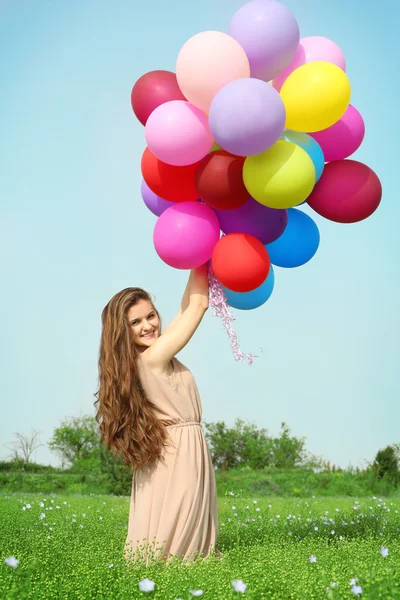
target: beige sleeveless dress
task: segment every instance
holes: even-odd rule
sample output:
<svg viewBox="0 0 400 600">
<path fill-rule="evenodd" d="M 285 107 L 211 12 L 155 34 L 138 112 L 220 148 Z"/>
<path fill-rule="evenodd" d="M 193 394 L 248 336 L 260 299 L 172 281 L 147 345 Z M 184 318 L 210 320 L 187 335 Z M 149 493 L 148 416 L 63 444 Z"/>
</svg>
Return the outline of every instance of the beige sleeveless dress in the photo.
<svg viewBox="0 0 400 600">
<path fill-rule="evenodd" d="M 125 545 L 125 558 L 144 560 L 148 565 L 149 551 L 156 559 L 168 559 L 175 555 L 186 560 L 194 560 L 197 554 L 208 556 L 216 541 L 218 532 L 218 510 L 215 475 L 208 446 L 201 426 L 202 408 L 199 393 L 193 375 L 178 359 L 172 358 L 173 372 L 170 376 L 154 375 L 140 354 L 137 363 L 142 384 L 147 395 L 157 408 L 156 415 L 166 424 L 170 439 L 163 452 L 163 458 L 152 468 L 147 467 L 136 472 L 133 477 L 129 513 L 128 530 Z"/>
</svg>

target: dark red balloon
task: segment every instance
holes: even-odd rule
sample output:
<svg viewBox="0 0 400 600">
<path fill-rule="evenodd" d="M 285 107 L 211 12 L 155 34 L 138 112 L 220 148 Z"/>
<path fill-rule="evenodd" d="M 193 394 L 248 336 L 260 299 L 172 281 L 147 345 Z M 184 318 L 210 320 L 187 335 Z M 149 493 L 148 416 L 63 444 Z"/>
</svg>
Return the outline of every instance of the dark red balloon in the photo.
<svg viewBox="0 0 400 600">
<path fill-rule="evenodd" d="M 158 106 L 169 101 L 178 100 L 186 100 L 179 87 L 175 73 L 164 70 L 155 70 L 145 74 L 139 78 L 132 88 L 131 97 L 131 105 L 136 116 L 141 123 L 145 125 L 149 116 Z"/>
<path fill-rule="evenodd" d="M 326 164 L 322 175 L 307 199 L 307 203 L 320 215 L 330 220 L 341 223 L 353 223 L 366 219 L 376 210 L 380 203 L 382 195 L 382 188 L 381 183 L 375 172 L 366 165 L 360 162 L 352 160 L 337 160 Z"/>
<path fill-rule="evenodd" d="M 199 163 L 198 162 L 187 166 L 176 166 L 167 164 L 161 161 L 146 147 L 141 159 L 141 169 L 143 177 L 148 186 L 156 195 L 165 200 L 174 202 L 193 201 L 198 199 L 198 194 L 195 183 L 195 172 Z"/>
<path fill-rule="evenodd" d="M 222 285 L 230 290 L 238 292 L 245 292 L 250 291 L 260 286 L 268 276 L 270 268 L 270 260 L 268 252 L 262 242 L 251 235 L 242 233 L 232 233 L 222 237 L 217 243 L 212 254 L 212 267 L 215 275 Z"/>
<path fill-rule="evenodd" d="M 242 174 L 244 161 L 246 157 L 235 156 L 223 150 L 219 150 L 210 153 L 200 161 L 195 175 L 196 185 L 199 195 L 208 205 L 215 209 L 223 210 L 234 209 L 246 203 L 249 198 L 249 193 L 245 187 Z"/>
</svg>

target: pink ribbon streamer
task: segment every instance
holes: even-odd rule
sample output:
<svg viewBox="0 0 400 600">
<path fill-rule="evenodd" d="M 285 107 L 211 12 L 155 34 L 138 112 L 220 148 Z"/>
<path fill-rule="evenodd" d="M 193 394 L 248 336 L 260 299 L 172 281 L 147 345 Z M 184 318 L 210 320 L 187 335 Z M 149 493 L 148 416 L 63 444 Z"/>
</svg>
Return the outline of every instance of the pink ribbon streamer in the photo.
<svg viewBox="0 0 400 600">
<path fill-rule="evenodd" d="M 229 309 L 225 293 L 220 283 L 217 279 L 212 268 L 211 262 L 210 260 L 208 265 L 209 281 L 209 304 L 213 309 L 213 316 L 220 317 L 229 337 L 233 354 L 236 361 L 247 361 L 249 365 L 253 364 L 254 360 L 258 356 L 251 354 L 244 354 L 241 348 L 237 336 L 232 327 L 232 322 L 235 320 Z M 263 349 L 260 347 L 261 353 L 263 353 Z"/>
</svg>

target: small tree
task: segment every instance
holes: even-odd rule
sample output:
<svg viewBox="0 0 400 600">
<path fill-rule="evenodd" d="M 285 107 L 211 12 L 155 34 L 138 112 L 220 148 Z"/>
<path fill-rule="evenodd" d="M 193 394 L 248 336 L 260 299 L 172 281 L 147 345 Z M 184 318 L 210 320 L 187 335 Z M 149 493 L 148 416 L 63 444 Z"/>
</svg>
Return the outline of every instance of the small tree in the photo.
<svg viewBox="0 0 400 600">
<path fill-rule="evenodd" d="M 279 438 L 270 438 L 266 429 L 259 429 L 253 424 L 245 424 L 243 420 L 236 418 L 234 428 L 228 428 L 224 422 L 210 423 L 204 423 L 207 430 L 205 436 L 209 445 L 213 463 L 216 467 L 225 470 L 239 465 L 247 465 L 254 469 L 261 469 L 270 465 L 289 468 L 297 466 L 307 458 L 304 449 L 305 440 L 290 436 L 290 429 L 282 422 L 283 430 Z"/>
<path fill-rule="evenodd" d="M 6 445 L 12 452 L 12 455 L 8 457 L 13 461 L 17 461 L 21 463 L 26 462 L 32 462 L 32 456 L 36 449 L 45 444 L 39 443 L 38 435 L 40 431 L 34 430 L 30 437 L 16 431 L 13 435 L 18 439 L 11 443 L 14 445 L 11 448 Z"/>
<path fill-rule="evenodd" d="M 233 429 L 228 429 L 223 421 L 218 421 L 215 423 L 211 423 L 203 422 L 206 429 L 205 437 L 210 446 L 210 452 L 214 466 L 223 470 L 235 467 L 239 460 L 239 454 L 238 441 L 236 433 Z"/>
<path fill-rule="evenodd" d="M 274 466 L 278 468 L 292 468 L 298 466 L 304 462 L 306 454 L 304 448 L 305 442 L 305 438 L 290 437 L 290 429 L 283 421 L 281 424 L 282 431 L 280 436 L 273 439 L 273 458 Z"/>
<path fill-rule="evenodd" d="M 391 482 L 396 485 L 400 482 L 400 473 L 398 461 L 397 450 L 395 447 L 388 445 L 385 449 L 377 451 L 373 466 L 379 480 L 386 475 L 387 479 Z"/>
<path fill-rule="evenodd" d="M 101 444 L 99 453 L 100 463 L 100 469 L 103 479 L 103 483 L 105 487 L 110 494 L 127 496 L 131 494 L 132 481 L 134 476 L 128 465 L 126 465 L 120 455 L 114 456 L 111 450 L 107 450 L 104 444 Z"/>
<path fill-rule="evenodd" d="M 268 435 L 267 429 L 258 429 L 254 423 L 246 423 L 238 417 L 235 421 L 234 433 L 237 437 L 238 457 L 240 463 L 248 465 L 253 469 L 261 469 L 271 464 L 273 453 L 273 444 L 271 439 Z"/>
<path fill-rule="evenodd" d="M 70 417 L 63 420 L 60 427 L 55 429 L 52 438 L 48 444 L 51 450 L 56 452 L 60 455 L 62 462 L 62 469 L 66 465 L 70 466 L 77 460 L 88 458 L 99 452 L 100 437 L 97 420 L 93 416 L 84 416 L 82 417 Z"/>
</svg>

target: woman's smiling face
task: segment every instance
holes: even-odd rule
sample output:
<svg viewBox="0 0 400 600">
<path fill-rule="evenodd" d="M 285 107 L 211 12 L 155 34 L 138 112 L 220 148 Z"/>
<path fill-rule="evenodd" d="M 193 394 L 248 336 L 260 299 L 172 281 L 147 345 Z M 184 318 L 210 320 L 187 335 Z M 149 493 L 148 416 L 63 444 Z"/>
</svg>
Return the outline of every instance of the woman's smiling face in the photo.
<svg viewBox="0 0 400 600">
<path fill-rule="evenodd" d="M 143 299 L 129 309 L 127 315 L 128 321 L 132 329 L 134 336 L 134 341 L 139 351 L 143 351 L 150 347 L 159 336 L 160 334 L 160 321 L 153 305 L 147 300 L 143 300 Z"/>
</svg>

